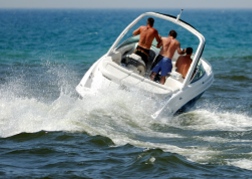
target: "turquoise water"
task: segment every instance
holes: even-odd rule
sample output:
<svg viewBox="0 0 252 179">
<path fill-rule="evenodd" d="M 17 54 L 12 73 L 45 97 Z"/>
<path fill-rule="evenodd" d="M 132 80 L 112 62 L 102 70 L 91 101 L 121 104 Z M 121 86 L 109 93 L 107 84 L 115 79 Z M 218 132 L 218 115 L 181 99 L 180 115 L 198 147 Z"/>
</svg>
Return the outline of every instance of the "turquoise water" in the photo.
<svg viewBox="0 0 252 179">
<path fill-rule="evenodd" d="M 1 9 L 0 14 L 0 160 L 0 178 L 250 178 L 252 174 L 252 105 L 251 101 L 252 86 L 252 50 L 252 32 L 251 10 L 185 10 L 181 18 L 191 24 L 205 36 L 207 42 L 203 56 L 211 63 L 215 74 L 215 80 L 212 86 L 202 97 L 190 112 L 174 117 L 162 116 L 154 122 L 148 113 L 153 103 L 150 99 L 146 99 L 139 94 L 128 94 L 122 91 L 105 91 L 101 94 L 80 99 L 76 93 L 75 88 L 88 68 L 101 56 L 106 52 L 115 39 L 128 23 L 145 10 L 8 10 Z M 153 10 L 176 15 L 178 10 Z"/>
</svg>

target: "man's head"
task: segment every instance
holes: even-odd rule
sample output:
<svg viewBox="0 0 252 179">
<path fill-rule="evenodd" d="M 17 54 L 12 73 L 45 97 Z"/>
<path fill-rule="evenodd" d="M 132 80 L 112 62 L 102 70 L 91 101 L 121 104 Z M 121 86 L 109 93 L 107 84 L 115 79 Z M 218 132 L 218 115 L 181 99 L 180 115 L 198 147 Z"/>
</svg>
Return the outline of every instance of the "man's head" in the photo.
<svg viewBox="0 0 252 179">
<path fill-rule="evenodd" d="M 169 36 L 171 36 L 175 38 L 177 37 L 177 32 L 174 30 L 172 30 L 169 32 Z"/>
<path fill-rule="evenodd" d="M 154 19 L 152 18 L 148 18 L 147 22 L 148 26 L 149 24 L 152 28 L 154 24 Z"/>
<path fill-rule="evenodd" d="M 191 55 L 193 51 L 194 50 L 190 47 L 187 47 L 186 49 L 186 53 L 187 55 Z"/>
</svg>

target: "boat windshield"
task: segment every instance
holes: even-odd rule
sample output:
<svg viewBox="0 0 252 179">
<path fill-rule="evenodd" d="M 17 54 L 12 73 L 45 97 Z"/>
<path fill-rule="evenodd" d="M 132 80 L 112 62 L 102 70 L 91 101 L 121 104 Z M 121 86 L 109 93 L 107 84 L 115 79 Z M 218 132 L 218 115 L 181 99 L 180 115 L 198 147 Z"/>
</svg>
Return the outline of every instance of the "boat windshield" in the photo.
<svg viewBox="0 0 252 179">
<path fill-rule="evenodd" d="M 124 46 L 131 44 L 138 43 L 139 39 L 139 34 L 138 36 L 134 36 L 127 39 L 120 44 L 117 48 L 118 49 L 119 49 Z"/>
<path fill-rule="evenodd" d="M 197 81 L 203 77 L 205 73 L 205 71 L 201 63 L 199 63 L 196 69 L 196 73 L 192 81 L 190 82 L 193 83 Z"/>
</svg>

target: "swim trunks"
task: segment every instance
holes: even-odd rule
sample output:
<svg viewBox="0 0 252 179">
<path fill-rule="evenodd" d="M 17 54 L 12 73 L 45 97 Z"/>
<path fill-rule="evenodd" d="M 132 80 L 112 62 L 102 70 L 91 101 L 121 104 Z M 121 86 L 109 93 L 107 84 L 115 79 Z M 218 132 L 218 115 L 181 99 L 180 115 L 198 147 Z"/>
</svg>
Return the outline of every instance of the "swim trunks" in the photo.
<svg viewBox="0 0 252 179">
<path fill-rule="evenodd" d="M 146 66 L 148 64 L 149 52 L 150 50 L 144 48 L 139 46 L 137 46 L 135 54 L 139 55 L 145 63 Z"/>
<path fill-rule="evenodd" d="M 163 56 L 159 54 L 156 58 L 154 62 L 153 62 L 151 66 L 151 71 L 163 58 Z"/>
<path fill-rule="evenodd" d="M 161 76 L 165 76 L 168 75 L 169 71 L 170 73 L 172 69 L 172 63 L 171 59 L 170 59 L 167 57 L 163 57 L 163 56 L 159 54 L 158 58 L 161 58 L 162 56 L 162 60 L 160 60 L 152 70 L 154 72 L 158 74 L 161 70 Z"/>
</svg>

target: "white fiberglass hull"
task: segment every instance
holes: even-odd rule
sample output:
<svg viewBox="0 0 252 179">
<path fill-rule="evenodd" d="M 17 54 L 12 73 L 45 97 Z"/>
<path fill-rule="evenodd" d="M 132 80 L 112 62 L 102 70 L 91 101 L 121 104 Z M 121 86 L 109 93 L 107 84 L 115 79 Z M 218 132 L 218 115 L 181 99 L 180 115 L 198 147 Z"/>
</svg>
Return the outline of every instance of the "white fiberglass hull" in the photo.
<svg viewBox="0 0 252 179">
<path fill-rule="evenodd" d="M 140 76 L 128 71 L 128 77 L 123 76 L 120 80 L 118 73 L 112 72 L 108 74 L 107 70 L 103 69 L 104 57 L 103 57 L 95 63 L 86 73 L 76 88 L 77 92 L 83 97 L 87 94 L 94 94 L 100 91 L 104 91 L 105 90 L 109 91 L 122 89 L 121 86 L 126 86 L 130 88 L 138 88 L 146 92 L 146 94 L 155 95 L 160 99 L 167 99 L 167 104 L 166 106 L 170 113 L 170 114 L 174 114 L 181 109 L 185 111 L 187 103 L 197 99 L 201 95 L 210 87 L 213 81 L 213 76 L 211 68 L 207 62 L 202 60 L 202 65 L 206 73 L 198 80 L 192 83 L 184 88 L 179 88 L 179 81 L 173 76 L 167 77 L 167 83 L 174 83 L 176 87 L 173 87 L 162 85 L 150 80 L 149 78 Z M 112 62 L 115 67 L 119 65 L 113 62 Z M 112 70 L 110 66 L 109 70 Z M 120 69 L 120 65 L 118 68 Z"/>
<path fill-rule="evenodd" d="M 94 63 L 86 73 L 76 88 L 77 92 L 83 97 L 87 94 L 108 91 L 123 89 L 127 88 L 128 91 L 132 88 L 136 88 L 142 91 L 147 95 L 154 95 L 163 104 L 157 112 L 152 115 L 156 118 L 162 111 L 169 111 L 170 114 L 174 114 L 178 112 L 186 110 L 187 106 L 188 106 L 199 98 L 211 85 L 213 81 L 213 74 L 211 66 L 208 62 L 201 58 L 202 53 L 204 49 L 205 41 L 204 37 L 199 32 L 189 25 L 168 15 L 150 12 L 140 16 L 127 27 L 117 39 L 108 52 Z M 151 64 L 145 66 L 141 65 L 141 59 L 134 55 L 134 51 L 138 43 L 138 38 L 131 37 L 119 45 L 119 42 L 130 28 L 140 19 L 146 16 L 152 15 L 155 17 L 159 17 L 181 26 L 190 32 L 199 39 L 199 44 L 193 57 L 193 61 L 189 69 L 185 78 L 182 78 L 181 75 L 176 72 L 175 64 L 179 54 L 174 54 L 172 61 L 174 67 L 170 75 L 168 76 L 164 85 L 158 83 L 149 79 Z M 150 54 L 149 58 L 150 64 L 154 62 L 159 53 L 159 50 L 154 43 L 150 50 Z"/>
</svg>

